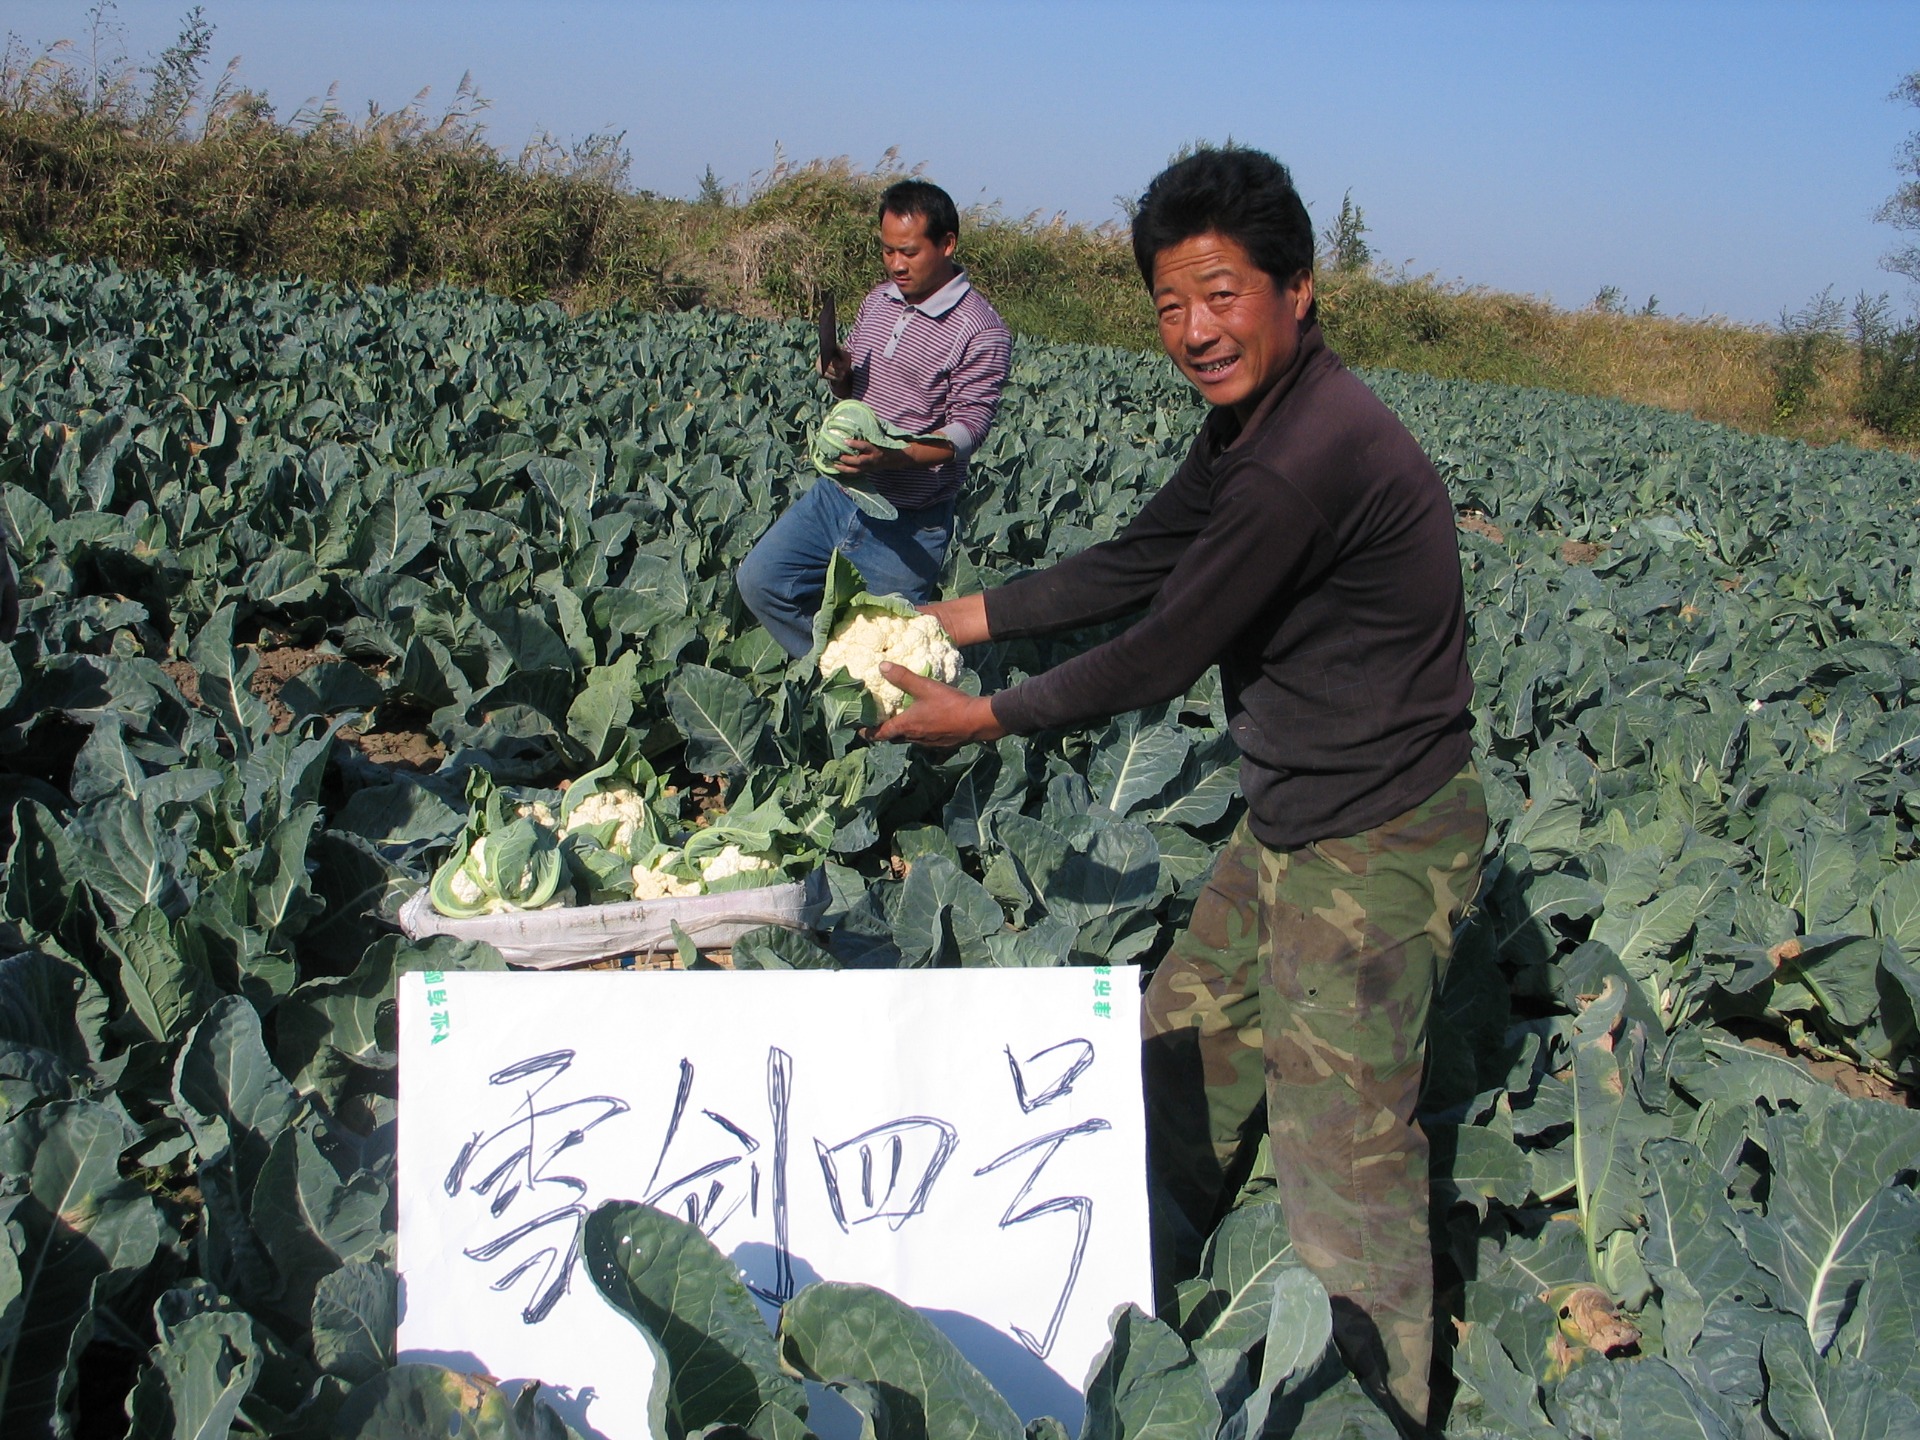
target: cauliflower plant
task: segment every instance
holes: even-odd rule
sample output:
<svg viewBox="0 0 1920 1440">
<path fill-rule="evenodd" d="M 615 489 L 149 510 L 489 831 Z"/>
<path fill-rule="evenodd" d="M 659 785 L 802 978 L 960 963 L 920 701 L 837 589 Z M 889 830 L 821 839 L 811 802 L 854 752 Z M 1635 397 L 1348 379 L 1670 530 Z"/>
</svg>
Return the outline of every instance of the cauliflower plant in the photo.
<svg viewBox="0 0 1920 1440">
<path fill-rule="evenodd" d="M 961 657 L 936 618 L 922 613 L 909 618 L 881 610 L 857 607 L 836 627 L 819 657 L 819 670 L 823 677 L 843 669 L 863 684 L 882 712 L 882 718 L 890 718 L 911 704 L 911 696 L 883 679 L 880 664 L 891 661 L 920 675 L 952 685 L 958 682 L 962 670 Z"/>
</svg>

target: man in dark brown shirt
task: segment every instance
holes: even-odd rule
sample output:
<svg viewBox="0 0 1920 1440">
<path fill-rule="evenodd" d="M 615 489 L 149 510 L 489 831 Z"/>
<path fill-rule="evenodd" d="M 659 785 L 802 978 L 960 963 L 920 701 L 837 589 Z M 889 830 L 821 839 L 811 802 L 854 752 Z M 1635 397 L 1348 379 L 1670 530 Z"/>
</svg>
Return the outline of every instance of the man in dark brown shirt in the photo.
<svg viewBox="0 0 1920 1440">
<path fill-rule="evenodd" d="M 1116 538 L 992 591 L 928 606 L 959 645 L 1086 626 L 1145 610 L 1122 635 L 991 697 L 973 697 L 891 667 L 886 676 L 916 699 L 876 737 L 945 746 L 1085 723 L 1180 695 L 1218 663 L 1249 812 L 1219 857 L 1188 928 L 1156 970 L 1146 998 L 1146 1066 L 1157 1273 L 1164 1289 L 1187 1272 L 1243 1172 L 1247 1132 L 1263 1098 L 1279 1192 L 1297 1253 L 1328 1288 L 1341 1353 L 1406 1435 L 1426 1431 L 1433 1322 L 1426 1141 L 1415 1120 L 1430 1002 L 1451 950 L 1453 927 L 1477 885 L 1487 820 L 1471 749 L 1463 596 L 1451 502 L 1432 466 L 1397 418 L 1323 344 L 1314 299 L 1312 225 L 1284 166 L 1257 151 L 1204 151 L 1168 168 L 1143 195 L 1132 238 L 1169 358 L 1214 406 L 1181 469 Z"/>
</svg>

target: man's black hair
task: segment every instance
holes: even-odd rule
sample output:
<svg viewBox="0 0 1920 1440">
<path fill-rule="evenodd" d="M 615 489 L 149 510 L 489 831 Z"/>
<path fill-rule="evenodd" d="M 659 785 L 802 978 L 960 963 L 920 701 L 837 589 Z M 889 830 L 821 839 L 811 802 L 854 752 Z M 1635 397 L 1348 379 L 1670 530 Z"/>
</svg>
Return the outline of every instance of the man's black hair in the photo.
<svg viewBox="0 0 1920 1440">
<path fill-rule="evenodd" d="M 959 217 L 954 201 L 942 188 L 924 180 L 910 179 L 897 182 L 887 188 L 880 198 L 877 220 L 890 213 L 902 217 L 918 217 L 923 221 L 928 238 L 936 242 L 949 235 L 958 237 Z"/>
<path fill-rule="evenodd" d="M 1286 167 L 1266 153 L 1246 148 L 1204 149 L 1169 166 L 1151 181 L 1141 198 L 1132 223 L 1132 243 L 1136 262 L 1144 281 L 1151 290 L 1155 260 L 1163 250 L 1211 231 L 1237 242 L 1275 283 L 1283 285 L 1314 264 L 1314 235 L 1308 213 Z"/>
</svg>

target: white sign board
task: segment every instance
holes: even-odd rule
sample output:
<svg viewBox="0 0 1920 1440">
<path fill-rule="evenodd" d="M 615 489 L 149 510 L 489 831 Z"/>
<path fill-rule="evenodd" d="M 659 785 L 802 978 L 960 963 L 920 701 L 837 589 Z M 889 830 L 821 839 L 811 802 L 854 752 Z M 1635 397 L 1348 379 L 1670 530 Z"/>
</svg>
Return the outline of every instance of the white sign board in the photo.
<svg viewBox="0 0 1920 1440">
<path fill-rule="evenodd" d="M 948 1335 L 1026 1419 L 1049 1413 L 1078 1428 L 1084 1380 L 1118 1304 L 1151 1305 L 1139 1051 L 1139 984 L 1132 967 L 810 972 L 410 973 L 400 980 L 399 1357 L 557 1387 L 546 1394 L 573 1424 L 606 1440 L 641 1440 L 650 1370 L 630 1321 L 600 1298 L 577 1258 L 580 1228 L 595 1205 L 639 1199 L 697 1224 L 739 1267 L 768 1312 L 814 1278 L 874 1284 L 918 1308 Z"/>
</svg>

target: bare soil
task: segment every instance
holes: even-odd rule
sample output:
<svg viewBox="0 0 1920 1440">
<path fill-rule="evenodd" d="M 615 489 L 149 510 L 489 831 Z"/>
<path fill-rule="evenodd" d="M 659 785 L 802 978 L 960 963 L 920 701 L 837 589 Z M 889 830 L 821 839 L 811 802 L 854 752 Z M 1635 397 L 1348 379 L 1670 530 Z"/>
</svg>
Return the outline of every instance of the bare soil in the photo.
<svg viewBox="0 0 1920 1440">
<path fill-rule="evenodd" d="M 447 752 L 443 744 L 424 732 L 412 730 L 371 730 L 363 733 L 344 726 L 338 733 L 340 738 L 356 746 L 368 760 L 376 764 L 427 772 L 437 769 Z"/>
<path fill-rule="evenodd" d="M 681 809 L 683 816 L 704 823 L 706 819 L 716 811 L 724 811 L 724 778 L 716 776 L 692 776 L 681 773 L 677 767 L 671 782 L 678 782 L 682 803 Z"/>
<path fill-rule="evenodd" d="M 341 663 L 343 657 L 311 649 L 292 646 L 258 651 L 258 665 L 247 688 L 266 703 L 272 717 L 273 733 L 283 733 L 292 723 L 292 712 L 277 697 L 286 682 L 321 664 Z"/>
<path fill-rule="evenodd" d="M 1844 1060 L 1806 1054 L 1772 1036 L 1748 1033 L 1737 1036 L 1745 1047 L 1774 1056 L 1792 1059 L 1806 1068 L 1818 1079 L 1853 1098 L 1874 1100 L 1910 1108 L 1920 1108 L 1920 1098 L 1907 1088 L 1887 1081 L 1884 1077 Z"/>
<path fill-rule="evenodd" d="M 278 699 L 280 691 L 287 682 L 323 664 L 350 663 L 337 654 L 294 644 L 257 651 L 257 667 L 249 683 L 249 690 L 268 705 L 274 733 L 284 732 L 292 722 L 292 711 Z M 446 755 L 445 747 L 423 729 L 401 725 L 396 727 L 364 730 L 343 726 L 339 737 L 355 746 L 374 764 L 427 772 L 436 769 Z M 183 659 L 163 661 L 162 668 L 191 706 L 201 704 L 197 673 L 191 663 Z"/>
<path fill-rule="evenodd" d="M 187 703 L 192 706 L 197 706 L 201 703 L 197 675 L 193 666 L 186 660 L 176 659 L 162 662 L 161 668 L 173 682 Z"/>
<path fill-rule="evenodd" d="M 1506 543 L 1506 532 L 1481 511 L 1469 510 L 1460 513 L 1457 519 L 1457 529 L 1487 538 L 1497 544 Z M 1606 550 L 1605 546 L 1594 542 L 1567 540 L 1561 543 L 1559 552 L 1562 563 L 1569 565 L 1591 565 L 1596 563 Z"/>
<path fill-rule="evenodd" d="M 1505 532 L 1491 521 L 1484 513 L 1476 511 L 1465 511 L 1459 517 L 1457 523 L 1459 529 L 1480 535 L 1498 544 L 1505 544 Z"/>
</svg>

